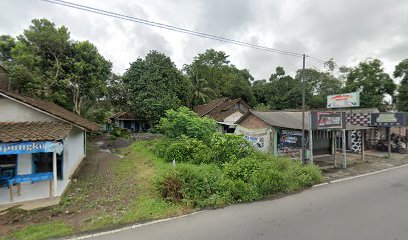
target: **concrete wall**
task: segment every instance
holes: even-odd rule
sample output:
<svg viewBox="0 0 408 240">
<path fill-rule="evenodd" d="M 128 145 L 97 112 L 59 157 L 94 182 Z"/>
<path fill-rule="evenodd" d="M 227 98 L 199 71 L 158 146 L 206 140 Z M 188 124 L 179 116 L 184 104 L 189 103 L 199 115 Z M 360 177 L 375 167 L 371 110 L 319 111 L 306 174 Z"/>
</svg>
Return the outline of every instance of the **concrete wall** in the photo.
<svg viewBox="0 0 408 240">
<path fill-rule="evenodd" d="M 238 124 L 246 128 L 251 129 L 258 129 L 271 127 L 269 125 L 262 120 L 255 116 L 256 115 L 250 114 L 242 121 Z"/>
<path fill-rule="evenodd" d="M 32 172 L 32 154 L 19 154 L 17 158 L 17 173 L 18 175 L 27 174 L 31 174 Z"/>
<path fill-rule="evenodd" d="M 0 122 L 13 122 L 36 121 L 60 121 L 53 117 L 46 114 L 33 109 L 32 108 L 4 97 L 0 96 Z"/>
<path fill-rule="evenodd" d="M 85 136 L 84 131 L 74 126 L 71 131 L 67 138 L 65 139 L 64 143 L 64 147 L 63 170 L 63 179 L 69 179 L 81 161 L 85 156 Z"/>
</svg>

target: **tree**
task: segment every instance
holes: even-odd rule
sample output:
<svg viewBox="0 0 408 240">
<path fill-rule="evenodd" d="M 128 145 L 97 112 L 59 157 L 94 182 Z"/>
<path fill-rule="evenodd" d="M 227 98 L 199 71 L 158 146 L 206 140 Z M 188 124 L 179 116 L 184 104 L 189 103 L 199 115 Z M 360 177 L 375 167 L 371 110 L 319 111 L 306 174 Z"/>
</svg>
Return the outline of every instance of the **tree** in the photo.
<svg viewBox="0 0 408 240">
<path fill-rule="evenodd" d="M 397 109 L 400 111 L 408 111 L 408 59 L 401 61 L 395 68 L 394 74 L 393 74 L 395 78 L 402 78 L 398 89 L 397 102 L 396 100 L 397 105 Z"/>
<path fill-rule="evenodd" d="M 125 73 L 123 77 L 124 84 L 128 84 L 130 96 L 130 109 L 137 114 L 143 119 L 152 123 L 157 123 L 161 116 L 162 117 L 166 110 L 172 109 L 176 109 L 182 105 L 186 105 L 191 95 L 191 83 L 188 78 L 182 75 L 170 58 L 163 54 L 156 51 L 150 51 L 144 59 L 140 58 L 133 62 L 130 67 Z"/>
<path fill-rule="evenodd" d="M 306 105 L 311 108 L 325 108 L 326 106 L 327 96 L 335 94 L 342 93 L 342 82 L 339 78 L 335 77 L 333 73 L 334 67 L 334 62 L 330 61 L 326 63 L 327 67 L 325 71 L 320 71 L 316 69 L 304 69 L 304 80 L 306 81 L 307 91 L 311 91 L 311 94 L 308 93 L 308 97 L 305 99 Z M 295 78 L 299 81 L 303 81 L 302 76 L 302 71 L 300 68 L 297 73 Z"/>
<path fill-rule="evenodd" d="M 14 38 L 8 35 L 0 35 L 0 64 L 2 63 L 6 63 L 12 61 L 12 57 L 11 52 L 14 47 L 15 47 L 16 43 Z"/>
<path fill-rule="evenodd" d="M 68 88 L 72 95 L 73 109 L 75 113 L 80 114 L 84 101 L 92 102 L 107 94 L 107 81 L 111 73 L 112 64 L 101 55 L 99 53 L 96 47 L 91 43 L 87 41 L 78 42 L 78 41 L 71 44 L 69 58 L 66 65 L 66 77 L 68 81 Z"/>
<path fill-rule="evenodd" d="M 277 110 L 291 109 L 295 109 L 300 107 L 302 102 L 302 89 L 303 87 L 301 81 L 290 76 L 285 74 L 285 72 L 282 67 L 277 67 L 275 73 L 271 75 L 270 79 L 270 83 L 268 84 L 266 94 L 268 99 L 267 103 L 272 109 Z M 309 95 L 310 91 L 306 89 L 306 93 Z"/>
<path fill-rule="evenodd" d="M 208 83 L 205 79 L 199 78 L 198 79 L 198 75 L 195 80 L 193 77 L 192 86 L 193 90 L 192 97 L 190 103 L 190 107 L 192 108 L 197 105 L 203 104 L 209 101 L 215 94 L 214 90 L 212 88 L 208 87 Z"/>
<path fill-rule="evenodd" d="M 241 98 L 245 101 L 251 104 L 255 101 L 251 86 L 251 82 L 253 79 L 248 70 L 244 69 L 239 69 L 235 66 L 231 64 L 226 53 L 222 51 L 217 51 L 213 49 L 208 49 L 203 53 L 201 53 L 196 56 L 191 64 L 184 66 L 183 70 L 190 79 L 194 85 L 196 81 L 194 79 L 203 79 L 207 84 L 202 87 L 211 88 L 213 93 L 207 101 L 216 98 L 220 97 Z M 201 86 L 194 86 L 194 88 L 200 87 Z M 197 83 L 203 84 L 202 81 Z"/>
<path fill-rule="evenodd" d="M 96 47 L 91 43 L 87 41 L 74 41 L 70 39 L 70 34 L 68 30 L 65 26 L 58 27 L 53 23 L 46 19 L 34 19 L 28 29 L 24 30 L 23 34 L 18 36 L 16 40 L 9 36 L 4 36 L 0 37 L 0 60 L 4 65 L 11 80 L 12 89 L 18 91 L 23 94 L 37 97 L 47 99 L 76 113 L 81 114 L 81 109 L 85 103 L 89 104 L 106 94 L 106 82 L 110 75 L 112 64 L 101 56 Z"/>
<path fill-rule="evenodd" d="M 351 68 L 344 68 L 342 69 L 345 74 L 346 78 L 346 82 L 345 91 L 349 92 L 356 91 L 360 91 L 360 107 L 380 107 L 384 105 L 384 101 L 385 93 L 393 97 L 396 89 L 396 85 L 388 74 L 384 72 L 381 61 L 377 59 L 372 59 L 359 63 L 357 67 Z"/>
</svg>

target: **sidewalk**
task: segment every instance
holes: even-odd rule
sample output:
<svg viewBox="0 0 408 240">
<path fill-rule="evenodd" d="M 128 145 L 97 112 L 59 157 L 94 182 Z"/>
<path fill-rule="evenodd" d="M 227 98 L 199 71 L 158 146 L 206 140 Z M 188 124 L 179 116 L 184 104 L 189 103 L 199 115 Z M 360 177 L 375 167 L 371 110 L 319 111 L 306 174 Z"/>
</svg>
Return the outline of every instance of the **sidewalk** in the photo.
<svg viewBox="0 0 408 240">
<path fill-rule="evenodd" d="M 316 160 L 317 165 L 321 166 L 324 177 L 326 182 L 335 180 L 359 175 L 377 171 L 406 164 L 408 164 L 408 154 L 392 153 L 389 159 L 387 157 L 387 153 L 378 152 L 374 151 L 367 151 L 365 157 L 365 161 L 361 161 L 361 155 L 350 153 L 347 154 L 347 169 L 342 168 L 342 154 L 337 153 L 336 159 L 337 161 L 337 167 L 334 167 L 334 163 L 332 157 L 328 157 L 321 159 Z"/>
</svg>

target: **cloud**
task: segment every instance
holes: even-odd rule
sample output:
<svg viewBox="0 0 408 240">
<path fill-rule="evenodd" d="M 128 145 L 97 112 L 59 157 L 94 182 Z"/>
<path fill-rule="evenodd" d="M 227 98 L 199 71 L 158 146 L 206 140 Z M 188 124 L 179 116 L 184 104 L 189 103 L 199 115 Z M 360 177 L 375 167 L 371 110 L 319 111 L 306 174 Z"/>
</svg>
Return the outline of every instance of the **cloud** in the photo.
<svg viewBox="0 0 408 240">
<path fill-rule="evenodd" d="M 159 0 L 132 1 L 128 0 L 108 1 L 89 0 L 85 2 L 77 0 L 69 0 L 77 3 L 180 27 L 274 48 L 308 54 L 326 60 L 334 58 L 338 65 L 347 65 L 352 66 L 370 57 L 382 59 L 385 69 L 391 74 L 395 65 L 403 59 L 408 57 L 408 1 L 402 0 L 364 0 L 351 2 L 340 0 L 291 0 L 287 1 L 271 0 L 248 1 L 244 0 L 198 0 L 194 1 L 186 0 L 163 1 Z M 29 26 L 31 19 L 45 17 L 59 25 L 64 25 L 69 28 L 72 38 L 78 40 L 88 40 L 94 43 L 105 57 L 113 62 L 114 72 L 123 73 L 137 57 L 142 57 L 149 51 L 154 49 L 169 55 L 178 67 L 191 62 L 194 56 L 210 48 L 224 51 L 230 55 L 231 62 L 240 68 L 247 68 L 256 79 L 268 79 L 277 66 L 283 66 L 288 73 L 293 73 L 302 66 L 301 59 L 261 51 L 178 33 L 94 14 L 33 0 L 2 0 L 0 4 L 0 34 L 18 35 Z M 307 61 L 307 67 L 321 67 L 317 62 Z"/>
</svg>

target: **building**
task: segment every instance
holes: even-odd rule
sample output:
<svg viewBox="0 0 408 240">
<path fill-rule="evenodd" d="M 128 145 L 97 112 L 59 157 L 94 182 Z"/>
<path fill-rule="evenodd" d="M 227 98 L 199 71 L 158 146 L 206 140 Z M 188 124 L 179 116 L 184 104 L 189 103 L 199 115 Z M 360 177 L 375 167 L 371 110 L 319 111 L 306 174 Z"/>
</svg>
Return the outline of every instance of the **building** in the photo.
<svg viewBox="0 0 408 240">
<path fill-rule="evenodd" d="M 250 110 L 240 118 L 236 123 L 235 133 L 244 135 L 244 137 L 253 143 L 254 147 L 262 151 L 271 153 L 277 156 L 286 156 L 295 159 L 301 159 L 302 135 L 302 112 L 298 111 L 282 111 L 262 112 Z M 313 159 L 313 156 L 326 155 L 331 155 L 335 154 L 335 149 L 352 150 L 354 145 L 359 145 L 360 149 L 355 149 L 355 153 L 361 151 L 362 133 L 373 129 L 365 125 L 350 124 L 350 121 L 356 120 L 357 114 L 355 117 L 349 116 L 344 112 L 344 123 L 342 127 L 332 127 L 325 129 L 315 129 L 309 121 L 311 118 L 311 112 L 305 112 L 304 122 L 305 134 L 305 145 L 307 150 L 305 155 L 307 159 Z M 309 146 L 312 145 L 312 152 Z"/>
<path fill-rule="evenodd" d="M 216 99 L 206 104 L 200 105 L 193 108 L 193 111 L 197 113 L 201 117 L 208 117 L 216 120 L 218 124 L 218 128 L 219 132 L 228 133 L 233 133 L 235 129 L 235 122 L 243 116 L 247 112 L 252 108 L 240 98 L 231 100 L 231 99 L 225 97 L 223 98 Z"/>
<path fill-rule="evenodd" d="M 110 119 L 111 123 L 120 128 L 125 129 L 130 132 L 141 132 L 146 130 L 150 128 L 150 125 L 145 121 L 140 120 L 140 118 L 135 114 L 127 112 L 121 112 L 114 114 Z M 107 125 L 106 130 L 111 130 L 109 126 L 108 127 Z"/>
<path fill-rule="evenodd" d="M 46 198 L 51 196 L 56 197 L 60 196 L 66 188 L 72 175 L 86 154 L 86 132 L 99 130 L 99 126 L 59 106 L 47 101 L 24 96 L 3 90 L 0 91 L 0 204 L 8 204 L 12 202 L 19 202 Z"/>
</svg>

